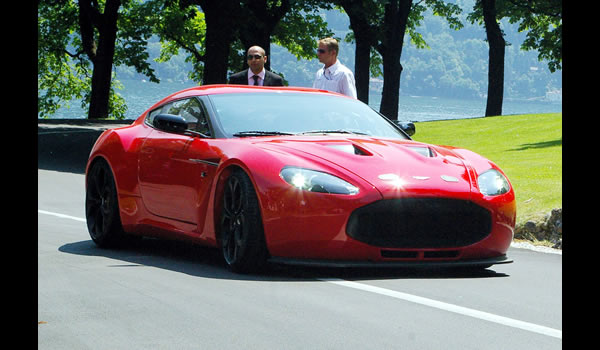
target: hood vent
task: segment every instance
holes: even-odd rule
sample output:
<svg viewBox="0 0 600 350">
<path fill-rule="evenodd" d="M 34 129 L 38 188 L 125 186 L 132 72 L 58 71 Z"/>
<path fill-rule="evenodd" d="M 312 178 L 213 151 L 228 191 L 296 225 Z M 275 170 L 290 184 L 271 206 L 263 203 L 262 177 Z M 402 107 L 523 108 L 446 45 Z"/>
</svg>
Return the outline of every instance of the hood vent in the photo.
<svg viewBox="0 0 600 350">
<path fill-rule="evenodd" d="M 373 155 L 369 152 L 353 144 L 347 143 L 349 144 L 329 144 L 325 146 L 332 148 L 351 154 L 363 156 L 369 156 Z"/>
<path fill-rule="evenodd" d="M 408 146 L 408 148 L 414 151 L 423 156 L 428 158 L 432 158 L 436 156 L 435 152 L 429 147 L 415 146 Z"/>
</svg>

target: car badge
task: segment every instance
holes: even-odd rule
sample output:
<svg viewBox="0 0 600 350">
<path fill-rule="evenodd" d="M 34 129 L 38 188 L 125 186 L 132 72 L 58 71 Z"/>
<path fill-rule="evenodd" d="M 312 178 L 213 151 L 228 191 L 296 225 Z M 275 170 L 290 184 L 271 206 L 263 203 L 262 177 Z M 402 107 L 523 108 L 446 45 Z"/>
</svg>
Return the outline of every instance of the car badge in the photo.
<svg viewBox="0 0 600 350">
<path fill-rule="evenodd" d="M 456 177 L 445 175 L 441 175 L 441 177 L 444 181 L 451 182 L 459 182 L 459 181 Z"/>
<path fill-rule="evenodd" d="M 412 176 L 412 178 L 419 180 L 427 180 L 431 178 L 428 176 Z"/>
</svg>

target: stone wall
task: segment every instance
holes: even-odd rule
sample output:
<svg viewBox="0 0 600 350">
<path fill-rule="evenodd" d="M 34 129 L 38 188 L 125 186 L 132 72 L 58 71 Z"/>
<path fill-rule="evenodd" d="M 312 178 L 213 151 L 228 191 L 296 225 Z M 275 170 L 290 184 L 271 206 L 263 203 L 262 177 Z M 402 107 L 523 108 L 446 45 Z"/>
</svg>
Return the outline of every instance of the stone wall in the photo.
<svg viewBox="0 0 600 350">
<path fill-rule="evenodd" d="M 545 215 L 544 219 L 540 222 L 528 221 L 525 224 L 519 225 L 515 228 L 515 234 L 514 238 L 532 241 L 548 241 L 553 244 L 553 248 L 562 249 L 562 208 L 553 209 L 550 213 Z"/>
</svg>

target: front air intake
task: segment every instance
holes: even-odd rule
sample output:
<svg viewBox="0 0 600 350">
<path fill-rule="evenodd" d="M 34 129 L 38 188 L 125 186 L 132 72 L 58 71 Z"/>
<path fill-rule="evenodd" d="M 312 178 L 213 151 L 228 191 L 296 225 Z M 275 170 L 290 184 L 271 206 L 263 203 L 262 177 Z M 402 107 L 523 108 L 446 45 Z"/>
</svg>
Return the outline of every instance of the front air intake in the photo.
<svg viewBox="0 0 600 350">
<path fill-rule="evenodd" d="M 473 244 L 487 237 L 491 231 L 491 216 L 490 211 L 470 201 L 444 198 L 403 198 L 399 199 L 382 200 L 357 209 L 350 216 L 346 230 L 348 235 L 357 240 L 370 245 L 386 248 L 428 248 L 459 247 Z"/>
</svg>

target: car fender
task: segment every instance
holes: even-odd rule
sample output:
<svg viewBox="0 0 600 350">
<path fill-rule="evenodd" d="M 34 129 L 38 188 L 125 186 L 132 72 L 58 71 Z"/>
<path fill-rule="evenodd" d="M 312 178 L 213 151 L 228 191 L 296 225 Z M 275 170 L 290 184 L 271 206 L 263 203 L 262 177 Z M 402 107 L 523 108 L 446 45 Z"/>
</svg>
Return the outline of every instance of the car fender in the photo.
<svg viewBox="0 0 600 350">
<path fill-rule="evenodd" d="M 119 195 L 136 196 L 140 195 L 137 178 L 137 171 L 138 151 L 144 139 L 151 131 L 151 129 L 142 125 L 133 125 L 120 128 L 110 129 L 103 132 L 96 141 L 91 151 L 86 168 L 86 174 L 93 163 L 100 158 L 104 159 L 109 165 L 113 173 L 117 189 Z"/>
<path fill-rule="evenodd" d="M 437 146 L 438 151 L 442 148 L 452 152 L 462 159 L 469 170 L 472 183 L 472 200 L 479 205 L 485 207 L 493 206 L 495 215 L 493 219 L 495 222 L 505 227 L 510 233 L 510 239 L 506 239 L 505 245 L 510 243 L 514 234 L 514 227 L 516 223 L 516 214 L 517 212 L 514 188 L 508 177 L 501 168 L 492 161 L 475 152 L 466 149 L 449 146 Z M 486 196 L 480 193 L 477 181 L 478 176 L 491 169 L 495 169 L 505 176 L 510 186 L 510 191 L 502 195 L 491 197 Z"/>
</svg>

